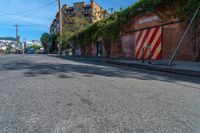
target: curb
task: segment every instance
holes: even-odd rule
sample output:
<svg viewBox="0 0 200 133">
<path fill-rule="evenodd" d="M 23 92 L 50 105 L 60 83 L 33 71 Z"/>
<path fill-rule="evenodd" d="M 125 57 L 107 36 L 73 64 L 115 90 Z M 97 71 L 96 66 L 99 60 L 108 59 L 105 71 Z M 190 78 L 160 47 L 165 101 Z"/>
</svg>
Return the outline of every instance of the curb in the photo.
<svg viewBox="0 0 200 133">
<path fill-rule="evenodd" d="M 67 60 L 67 58 L 69 59 L 80 60 L 87 59 L 87 61 L 91 61 L 107 63 L 115 65 L 125 66 L 129 67 L 133 67 L 141 69 L 151 70 L 156 71 L 170 73 L 176 74 L 189 76 L 200 77 L 200 71 L 191 70 L 176 68 L 165 66 L 161 66 L 146 64 L 133 63 L 129 63 L 117 61 L 106 59 L 93 59 L 89 58 L 75 57 L 65 57 Z"/>
<path fill-rule="evenodd" d="M 144 64 L 130 63 L 120 62 L 110 61 L 106 61 L 106 63 L 114 64 L 117 65 L 121 65 L 125 66 L 138 68 L 143 69 L 151 70 L 155 71 L 164 72 L 176 74 L 189 76 L 200 77 L 200 71 L 188 70 L 184 69 L 172 68 L 161 66 L 150 65 Z"/>
</svg>

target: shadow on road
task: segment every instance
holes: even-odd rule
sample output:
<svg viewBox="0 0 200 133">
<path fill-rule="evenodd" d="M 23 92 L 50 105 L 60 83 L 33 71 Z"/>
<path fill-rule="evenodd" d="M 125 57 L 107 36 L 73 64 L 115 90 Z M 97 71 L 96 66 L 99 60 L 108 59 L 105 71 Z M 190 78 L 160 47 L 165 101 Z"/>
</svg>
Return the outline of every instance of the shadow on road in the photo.
<svg viewBox="0 0 200 133">
<path fill-rule="evenodd" d="M 131 78 L 133 78 L 143 80 L 156 80 L 168 82 L 173 82 L 182 85 L 182 83 L 177 83 L 177 81 L 181 81 L 195 83 L 200 83 L 200 79 L 192 77 L 185 76 L 172 74 L 158 72 L 139 69 L 132 68 L 128 67 L 123 67 L 115 65 L 105 64 L 107 63 L 92 62 L 84 60 L 78 60 L 66 59 L 74 62 L 70 63 L 68 62 L 61 64 L 63 63 L 54 63 L 48 62 L 50 63 L 42 62 L 39 63 L 35 62 L 31 62 L 24 60 L 20 61 L 10 62 L 6 64 L 0 64 L 0 71 L 2 71 L 23 70 L 24 77 L 34 77 L 42 75 L 55 74 L 59 74 L 58 77 L 62 79 L 73 78 L 73 76 L 68 76 L 68 74 L 74 75 L 72 74 L 77 73 L 81 74 L 86 77 L 91 77 L 91 78 L 96 75 L 110 77 Z M 48 57 L 53 59 L 54 60 L 66 60 L 65 58 L 53 57 Z M 188 87 L 184 85 L 183 86 Z M 200 87 L 197 88 L 200 89 Z M 75 62 L 77 63 L 72 63 Z"/>
</svg>

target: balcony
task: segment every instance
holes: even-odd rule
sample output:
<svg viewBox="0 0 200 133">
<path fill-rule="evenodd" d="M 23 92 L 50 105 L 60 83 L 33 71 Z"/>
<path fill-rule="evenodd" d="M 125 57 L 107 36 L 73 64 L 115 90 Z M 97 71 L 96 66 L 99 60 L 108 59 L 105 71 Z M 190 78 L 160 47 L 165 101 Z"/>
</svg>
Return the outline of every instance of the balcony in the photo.
<svg viewBox="0 0 200 133">
<path fill-rule="evenodd" d="M 91 10 L 86 10 L 85 9 L 84 14 L 91 14 Z"/>
<path fill-rule="evenodd" d="M 91 14 L 92 10 L 91 5 L 86 5 L 84 8 L 84 9 L 83 13 L 86 14 Z"/>
<path fill-rule="evenodd" d="M 68 15 L 71 17 L 73 17 L 77 14 L 73 13 L 70 13 Z"/>
</svg>

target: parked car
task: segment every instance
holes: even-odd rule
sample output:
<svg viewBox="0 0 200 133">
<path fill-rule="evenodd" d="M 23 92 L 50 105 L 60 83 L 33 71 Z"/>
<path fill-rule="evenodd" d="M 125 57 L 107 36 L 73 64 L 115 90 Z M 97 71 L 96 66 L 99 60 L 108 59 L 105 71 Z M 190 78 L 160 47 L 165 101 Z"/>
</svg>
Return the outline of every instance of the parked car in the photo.
<svg viewBox="0 0 200 133">
<path fill-rule="evenodd" d="M 28 48 L 27 53 L 28 54 L 35 54 L 35 52 L 36 52 L 34 48 Z"/>
</svg>

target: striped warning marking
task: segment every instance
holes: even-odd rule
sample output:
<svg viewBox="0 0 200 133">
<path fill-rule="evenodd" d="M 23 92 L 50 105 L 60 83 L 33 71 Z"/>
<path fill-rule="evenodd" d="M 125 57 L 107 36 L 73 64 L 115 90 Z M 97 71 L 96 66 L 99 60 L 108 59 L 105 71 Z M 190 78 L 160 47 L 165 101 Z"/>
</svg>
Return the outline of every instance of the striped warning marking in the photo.
<svg viewBox="0 0 200 133">
<path fill-rule="evenodd" d="M 161 27 L 157 27 L 157 28 L 148 29 L 146 30 L 140 31 L 136 33 L 136 49 L 135 54 L 136 52 L 136 58 L 138 59 L 142 59 L 143 57 L 143 55 L 145 59 L 147 59 L 149 55 L 149 52 L 146 48 L 143 52 L 143 48 L 148 46 L 151 50 L 151 59 L 157 60 L 161 59 L 162 45 L 161 38 L 162 40 L 162 29 Z M 144 52 L 144 55 L 143 54 Z"/>
</svg>

